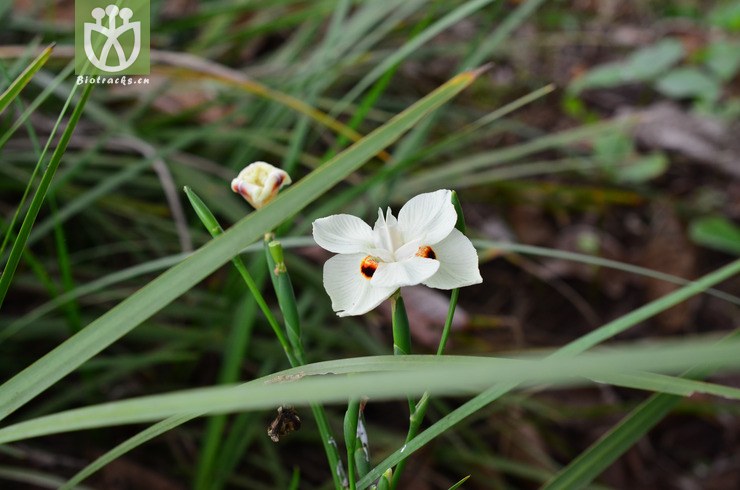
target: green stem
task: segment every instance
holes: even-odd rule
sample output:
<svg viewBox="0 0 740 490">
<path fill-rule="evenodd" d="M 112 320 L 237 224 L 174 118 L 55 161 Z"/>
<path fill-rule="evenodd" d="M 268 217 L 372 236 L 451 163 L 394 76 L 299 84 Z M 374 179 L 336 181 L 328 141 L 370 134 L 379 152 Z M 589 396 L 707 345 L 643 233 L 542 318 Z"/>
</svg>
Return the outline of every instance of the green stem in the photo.
<svg viewBox="0 0 740 490">
<path fill-rule="evenodd" d="M 239 256 L 233 257 L 232 262 L 241 275 L 273 330 L 285 353 L 292 367 L 296 367 L 305 363 L 300 334 L 295 298 L 290 285 L 290 294 L 287 294 L 286 286 L 280 287 L 280 276 L 287 278 L 287 270 L 282 263 L 282 269 L 285 273 L 275 274 L 276 264 L 270 251 L 266 255 L 270 273 L 283 314 L 294 309 L 295 315 L 291 317 L 294 332 L 298 332 L 297 339 L 297 346 L 292 346 L 268 306 L 257 285 Z M 322 437 L 322 442 L 330 464 L 332 476 L 336 489 L 340 490 L 343 486 L 340 476 L 340 461 L 336 444 L 331 434 L 331 430 L 323 407 L 312 403 L 311 407 Z M 223 230 L 210 210 L 197 195 L 187 185 L 184 190 L 197 214 L 206 228 L 213 237 L 220 235 Z M 288 305 L 291 300 L 293 306 Z"/>
<path fill-rule="evenodd" d="M 296 360 L 293 354 L 289 343 L 275 317 L 269 308 L 257 285 L 242 260 L 240 256 L 236 256 L 231 260 L 233 264 L 242 277 L 269 324 L 273 330 L 287 357 L 292 367 L 299 365 Z M 198 216 L 210 234 L 215 237 L 224 232 L 222 228 L 210 210 L 197 195 L 188 186 L 184 186 L 184 190 Z"/>
<path fill-rule="evenodd" d="M 394 347 L 394 355 L 405 355 L 410 354 L 411 350 L 410 329 L 404 303 L 399 289 L 391 298 L 392 312 L 392 324 Z M 409 397 L 408 401 L 409 407 L 409 415 L 410 425 L 406 440 L 407 441 L 415 435 L 412 432 L 414 426 L 417 412 L 417 406 L 413 400 Z M 406 463 L 406 458 L 398 463 L 392 477 L 391 488 L 396 488 Z"/>
<path fill-rule="evenodd" d="M 453 320 L 459 296 L 459 288 L 457 288 L 452 290 L 447 316 L 438 347 L 436 355 L 442 355 L 447 343 Z"/>
<path fill-rule="evenodd" d="M 272 240 L 272 234 L 267 234 L 265 238 L 265 255 L 279 306 L 283 314 L 289 339 L 298 365 L 305 365 L 305 354 L 301 338 L 300 321 L 294 292 L 287 268 L 283 259 L 283 250 L 279 242 Z M 333 436 L 324 408 L 319 404 L 311 404 L 311 408 L 317 423 L 336 489 L 339 490 L 345 487 L 344 480 L 345 476 L 336 441 Z"/>
<path fill-rule="evenodd" d="M 411 343 L 409 322 L 402 296 L 399 288 L 391 298 L 393 342 L 394 355 L 407 355 L 411 353 Z M 413 414 L 416 408 L 413 400 L 409 397 L 408 401 L 410 414 Z"/>
<path fill-rule="evenodd" d="M 409 323 L 400 289 L 391 297 L 392 311 L 392 322 L 394 349 L 394 355 L 407 355 L 411 353 L 411 344 Z"/>
<path fill-rule="evenodd" d="M 406 439 L 406 443 L 410 442 L 418 434 L 428 406 L 430 393 L 426 392 L 415 406 L 415 409 L 411 412 L 409 428 Z M 440 340 L 436 355 L 440 357 L 443 353 L 450 333 L 455 312 L 459 297 L 459 288 L 454 288 L 451 293 L 447 316 Z M 452 190 L 451 200 L 455 208 L 457 215 L 457 220 L 455 226 L 460 232 L 465 233 L 466 228 L 463 211 L 457 193 Z M 389 488 L 393 489 L 397 488 L 408 458 L 404 458 L 397 465 Z"/>
<path fill-rule="evenodd" d="M 282 311 L 288 339 L 293 349 L 293 353 L 301 364 L 305 363 L 302 347 L 300 321 L 294 291 L 290 277 L 285 266 L 283 250 L 280 242 L 274 240 L 269 242 L 265 241 L 269 257 L 268 262 L 273 270 L 271 274 L 281 310 Z"/>
<path fill-rule="evenodd" d="M 344 423 L 344 431 L 345 445 L 347 453 L 347 472 L 350 490 L 355 490 L 356 486 L 355 464 L 354 457 L 357 439 L 356 435 L 359 416 L 360 399 L 350 399 L 347 410 L 345 414 Z"/>
</svg>

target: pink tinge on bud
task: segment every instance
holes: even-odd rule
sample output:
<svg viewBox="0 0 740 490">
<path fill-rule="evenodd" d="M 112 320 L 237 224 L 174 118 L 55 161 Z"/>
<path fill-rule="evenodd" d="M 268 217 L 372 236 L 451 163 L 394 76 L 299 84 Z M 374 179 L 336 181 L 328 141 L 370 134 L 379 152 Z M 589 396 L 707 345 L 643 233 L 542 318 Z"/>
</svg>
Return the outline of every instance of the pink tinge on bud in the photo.
<svg viewBox="0 0 740 490">
<path fill-rule="evenodd" d="M 256 209 L 259 209 L 270 202 L 275 198 L 282 187 L 291 183 L 289 175 L 284 171 L 265 162 L 258 161 L 251 164 L 244 168 L 232 182 L 231 187 L 233 191 L 239 194 Z"/>
</svg>

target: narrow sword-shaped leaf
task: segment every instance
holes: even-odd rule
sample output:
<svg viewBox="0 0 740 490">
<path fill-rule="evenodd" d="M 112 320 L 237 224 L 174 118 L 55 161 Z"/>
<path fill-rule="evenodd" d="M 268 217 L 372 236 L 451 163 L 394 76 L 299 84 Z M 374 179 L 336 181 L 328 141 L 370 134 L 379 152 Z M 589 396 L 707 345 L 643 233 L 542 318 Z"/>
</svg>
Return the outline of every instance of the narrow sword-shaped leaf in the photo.
<svg viewBox="0 0 740 490">
<path fill-rule="evenodd" d="M 362 359 L 364 367 L 355 359 L 339 360 L 307 365 L 260 378 L 238 386 L 216 386 L 142 397 L 68 410 L 11 425 L 0 430 L 0 444 L 50 434 L 115 425 L 148 422 L 172 416 L 187 416 L 193 413 L 212 414 L 268 408 L 278 403 L 295 405 L 321 402 L 344 403 L 348 397 L 368 396 L 375 399 L 389 399 L 421 394 L 428 390 L 438 394 L 459 395 L 481 392 L 495 383 L 512 384 L 524 387 L 546 384 L 569 386 L 589 383 L 588 377 L 598 378 L 612 375 L 631 374 L 641 370 L 682 371 L 691 365 L 704 369 L 720 367 L 740 369 L 737 342 L 728 342 L 718 346 L 714 340 L 696 340 L 677 345 L 667 342 L 650 346 L 624 346 L 604 352 L 589 353 L 570 358 L 559 358 L 553 355 L 536 358 L 504 359 L 464 356 L 431 356 L 434 361 L 430 363 L 429 356 L 380 356 Z M 711 386 L 711 392 L 721 392 L 732 399 L 740 399 L 740 391 Z M 677 388 L 667 383 L 662 388 L 673 394 L 684 395 L 689 379 Z M 694 383 L 696 393 L 706 391 L 710 383 Z"/>
<path fill-rule="evenodd" d="M 0 113 L 2 113 L 7 107 L 19 94 L 22 90 L 30 81 L 33 77 L 43 66 L 48 60 L 54 48 L 54 43 L 43 50 L 10 85 L 0 96 Z"/>
</svg>

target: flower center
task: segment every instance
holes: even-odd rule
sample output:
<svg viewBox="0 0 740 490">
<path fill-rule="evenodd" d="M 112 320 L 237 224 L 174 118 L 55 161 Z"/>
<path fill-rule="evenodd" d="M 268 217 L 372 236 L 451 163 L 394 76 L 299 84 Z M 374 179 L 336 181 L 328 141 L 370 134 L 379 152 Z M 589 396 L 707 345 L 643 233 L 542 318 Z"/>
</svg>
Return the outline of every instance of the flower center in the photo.
<svg viewBox="0 0 740 490">
<path fill-rule="evenodd" d="M 367 279 L 371 279 L 378 267 L 378 263 L 377 259 L 371 256 L 366 256 L 361 263 L 360 270 L 362 275 Z"/>
<path fill-rule="evenodd" d="M 415 255 L 418 257 L 433 259 L 436 259 L 436 255 L 434 251 L 431 247 L 427 246 L 423 246 L 419 247 Z"/>
</svg>

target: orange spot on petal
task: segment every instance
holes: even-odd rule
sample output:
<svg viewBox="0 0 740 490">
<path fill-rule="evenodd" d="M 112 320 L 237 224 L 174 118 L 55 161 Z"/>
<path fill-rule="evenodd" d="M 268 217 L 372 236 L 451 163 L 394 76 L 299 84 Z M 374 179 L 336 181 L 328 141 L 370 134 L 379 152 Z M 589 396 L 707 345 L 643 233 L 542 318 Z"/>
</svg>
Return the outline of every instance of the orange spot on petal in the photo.
<svg viewBox="0 0 740 490">
<path fill-rule="evenodd" d="M 436 255 L 434 251 L 431 247 L 427 246 L 421 246 L 415 255 L 419 257 L 425 258 L 436 259 Z"/>
<path fill-rule="evenodd" d="M 361 274 L 367 279 L 371 279 L 378 267 L 378 263 L 376 259 L 371 256 L 368 256 L 363 259 L 361 263 L 360 270 Z"/>
</svg>

